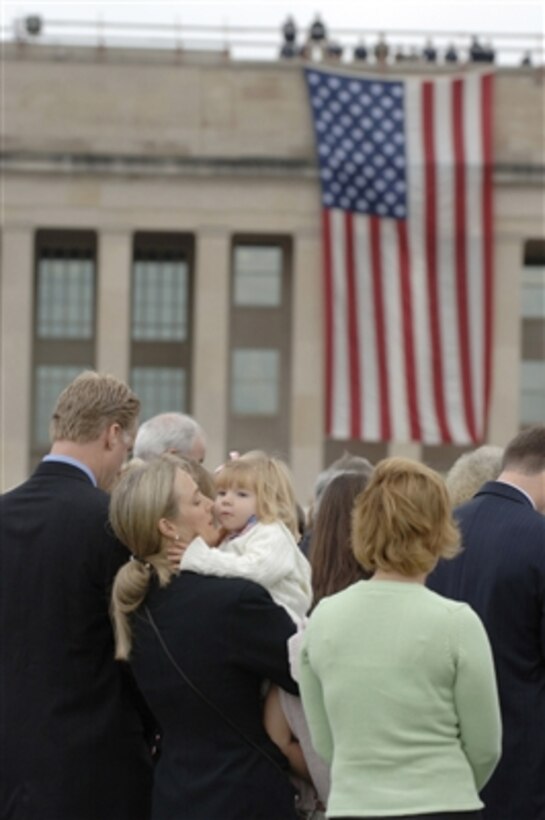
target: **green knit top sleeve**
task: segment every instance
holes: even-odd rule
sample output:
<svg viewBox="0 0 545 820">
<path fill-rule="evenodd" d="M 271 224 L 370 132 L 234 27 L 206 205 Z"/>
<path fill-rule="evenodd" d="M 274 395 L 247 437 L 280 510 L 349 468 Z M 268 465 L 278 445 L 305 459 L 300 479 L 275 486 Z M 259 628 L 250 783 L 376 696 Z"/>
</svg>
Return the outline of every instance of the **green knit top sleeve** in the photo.
<svg viewBox="0 0 545 820">
<path fill-rule="evenodd" d="M 476 613 L 468 606 L 458 606 L 451 611 L 452 620 L 453 654 L 456 670 L 454 689 L 454 707 L 459 721 L 461 746 L 471 766 L 478 792 L 487 783 L 500 756 L 493 751 L 499 752 L 501 741 L 501 723 L 498 697 L 490 695 L 497 692 L 493 660 L 489 642 L 483 625 Z"/>
</svg>

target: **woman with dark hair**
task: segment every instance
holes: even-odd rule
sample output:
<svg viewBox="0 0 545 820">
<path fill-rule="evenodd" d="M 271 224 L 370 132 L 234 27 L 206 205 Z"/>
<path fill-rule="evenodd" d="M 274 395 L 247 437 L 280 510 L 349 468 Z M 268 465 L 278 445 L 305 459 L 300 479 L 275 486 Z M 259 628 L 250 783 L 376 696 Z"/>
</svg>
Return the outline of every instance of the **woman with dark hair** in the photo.
<svg viewBox="0 0 545 820">
<path fill-rule="evenodd" d="M 340 474 L 330 480 L 322 496 L 312 533 L 309 558 L 312 570 L 313 600 L 314 607 L 325 597 L 340 591 L 354 583 L 371 576 L 355 559 L 351 544 L 351 520 L 355 500 L 365 488 L 369 480 L 369 474 L 347 472 Z M 299 781 L 299 787 L 303 796 L 303 804 L 309 808 L 314 804 L 326 807 L 329 790 L 329 766 L 316 753 L 313 747 L 300 698 L 273 686 L 267 698 L 265 712 L 265 725 L 269 734 L 289 759 L 294 772 L 312 782 L 315 794 Z M 294 678 L 298 677 L 298 658 L 303 632 L 298 632 L 290 641 L 291 672 Z M 322 815 L 316 814 L 316 820 Z"/>
<path fill-rule="evenodd" d="M 353 519 L 353 547 L 356 561 L 373 576 L 323 600 L 314 611 L 304 634 L 299 686 L 315 749 L 331 764 L 331 791 L 328 807 L 328 818 L 365 818 L 431 820 L 473 820 L 481 817 L 479 793 L 497 764 L 500 754 L 501 724 L 492 655 L 484 627 L 469 605 L 441 597 L 424 587 L 425 578 L 440 558 L 454 557 L 459 550 L 459 534 L 451 515 L 450 501 L 444 481 L 432 470 L 408 459 L 390 458 L 378 464 L 366 490 L 357 498 Z"/>
<path fill-rule="evenodd" d="M 362 568 L 355 559 L 351 544 L 351 518 L 355 500 L 368 484 L 369 474 L 349 473 L 341 473 L 330 481 L 321 500 L 311 538 L 309 557 L 312 569 L 313 609 L 325 597 L 338 592 L 357 581 L 370 577 L 370 573 Z"/>
</svg>

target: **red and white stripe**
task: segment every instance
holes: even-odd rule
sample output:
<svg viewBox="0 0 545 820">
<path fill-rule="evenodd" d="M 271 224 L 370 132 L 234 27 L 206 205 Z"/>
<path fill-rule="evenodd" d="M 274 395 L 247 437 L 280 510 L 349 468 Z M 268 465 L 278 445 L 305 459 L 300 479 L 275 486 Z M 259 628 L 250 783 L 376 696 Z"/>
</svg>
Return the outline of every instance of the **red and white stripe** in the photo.
<svg viewBox="0 0 545 820">
<path fill-rule="evenodd" d="M 408 216 L 407 221 L 366 216 L 333 209 L 323 211 L 325 260 L 327 433 L 333 438 L 467 444 L 484 440 L 489 402 L 492 358 L 492 301 L 493 297 L 491 135 L 492 75 L 471 74 L 461 77 L 406 81 L 405 97 Z"/>
</svg>

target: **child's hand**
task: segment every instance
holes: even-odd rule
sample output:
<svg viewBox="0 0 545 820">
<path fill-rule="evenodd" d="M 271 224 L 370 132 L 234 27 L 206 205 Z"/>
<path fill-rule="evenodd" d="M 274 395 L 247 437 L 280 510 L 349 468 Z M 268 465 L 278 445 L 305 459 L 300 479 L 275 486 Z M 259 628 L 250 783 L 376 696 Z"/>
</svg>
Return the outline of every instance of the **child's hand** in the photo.
<svg viewBox="0 0 545 820">
<path fill-rule="evenodd" d="M 219 526 L 217 531 L 218 533 L 217 537 L 214 542 L 215 543 L 208 542 L 208 546 L 214 548 L 218 546 L 230 533 L 223 527 Z"/>
</svg>

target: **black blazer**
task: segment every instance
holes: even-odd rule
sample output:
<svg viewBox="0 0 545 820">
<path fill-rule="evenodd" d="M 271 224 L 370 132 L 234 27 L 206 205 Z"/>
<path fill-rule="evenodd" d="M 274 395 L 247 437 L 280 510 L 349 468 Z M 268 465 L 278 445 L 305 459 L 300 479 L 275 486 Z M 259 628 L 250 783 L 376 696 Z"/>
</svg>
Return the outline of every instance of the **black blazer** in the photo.
<svg viewBox="0 0 545 820">
<path fill-rule="evenodd" d="M 454 561 L 442 561 L 427 581 L 430 588 L 449 597 L 468 602 L 482 619 L 489 635 L 495 660 L 502 713 L 504 738 L 502 760 L 481 795 L 486 804 L 485 817 L 489 820 L 545 820 L 545 518 L 534 510 L 528 498 L 515 488 L 500 482 L 488 482 L 471 501 L 455 511 L 463 536 L 464 551 Z"/>
<path fill-rule="evenodd" d="M 94 487 L 82 469 L 62 463 L 42 462 L 29 480 L 0 499 L 0 816 L 12 820 L 147 820 L 151 789 L 151 765 L 125 664 L 114 662 L 113 636 L 109 616 L 109 592 L 115 572 L 127 559 L 127 551 L 107 528 L 108 495 Z"/>
<path fill-rule="evenodd" d="M 138 683 L 163 730 L 162 751 L 155 773 L 152 820 L 294 820 L 294 792 L 288 777 L 249 745 L 185 684 L 163 651 L 141 608 L 133 620 L 134 641 L 131 663 Z M 287 613 L 275 604 L 265 589 L 250 581 L 197 575 L 183 571 L 165 589 L 152 588 L 146 602 L 171 654 L 187 675 L 224 714 L 284 768 L 286 761 L 264 731 L 262 719 L 262 687 L 265 680 L 273 681 L 294 694 L 298 689 L 289 675 L 286 643 L 295 628 Z"/>
</svg>

